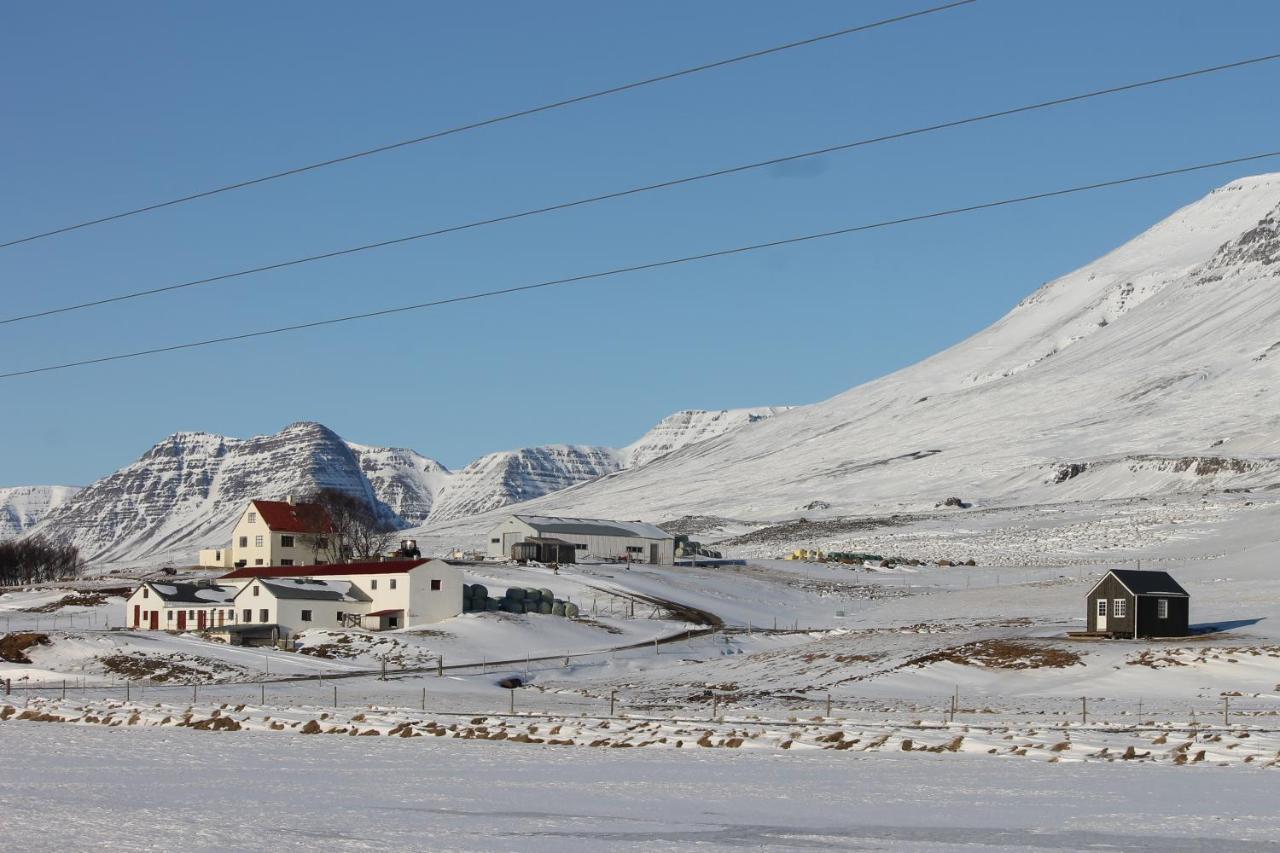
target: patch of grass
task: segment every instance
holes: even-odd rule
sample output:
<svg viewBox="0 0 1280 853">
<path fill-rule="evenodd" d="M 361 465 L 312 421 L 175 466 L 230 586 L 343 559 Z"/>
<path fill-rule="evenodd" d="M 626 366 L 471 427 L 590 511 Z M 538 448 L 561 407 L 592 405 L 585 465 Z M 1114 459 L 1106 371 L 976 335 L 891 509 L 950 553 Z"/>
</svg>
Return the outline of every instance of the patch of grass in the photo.
<svg viewBox="0 0 1280 853">
<path fill-rule="evenodd" d="M 24 653 L 33 646 L 48 646 L 51 642 L 46 634 L 30 632 L 8 633 L 0 638 L 0 659 L 10 663 L 27 664 L 32 663 L 31 659 Z"/>
<path fill-rule="evenodd" d="M 1075 652 L 1047 645 L 1039 645 L 1020 641 L 995 639 L 978 641 L 942 649 L 914 658 L 903 666 L 923 666 L 940 662 L 950 662 L 964 665 L 1013 670 L 1044 668 L 1063 668 L 1081 663 L 1081 655 Z"/>
<path fill-rule="evenodd" d="M 108 594 L 97 592 L 71 593 L 58 600 L 34 607 L 24 608 L 22 612 L 35 613 L 51 613 L 67 607 L 95 607 L 107 603 Z"/>
</svg>

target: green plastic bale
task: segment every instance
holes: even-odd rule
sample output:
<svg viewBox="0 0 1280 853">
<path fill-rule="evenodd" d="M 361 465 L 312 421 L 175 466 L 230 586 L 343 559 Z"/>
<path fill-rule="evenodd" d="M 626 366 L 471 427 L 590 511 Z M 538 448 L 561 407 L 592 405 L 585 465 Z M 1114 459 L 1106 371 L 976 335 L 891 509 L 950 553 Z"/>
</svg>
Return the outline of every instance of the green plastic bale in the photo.
<svg viewBox="0 0 1280 853">
<path fill-rule="evenodd" d="M 488 612 L 495 612 L 501 610 L 501 603 L 499 599 L 491 598 L 487 598 L 483 609 Z"/>
<path fill-rule="evenodd" d="M 545 615 L 551 615 L 553 610 L 553 606 L 551 602 L 543 601 L 538 604 L 538 613 Z"/>
<path fill-rule="evenodd" d="M 524 596 L 524 590 L 520 588 L 508 588 L 506 591 L 505 598 L 514 601 L 523 600 Z"/>
<path fill-rule="evenodd" d="M 517 601 L 512 603 L 512 608 L 511 612 L 517 614 L 522 614 L 526 612 L 526 607 L 524 601 Z"/>
<path fill-rule="evenodd" d="M 486 586 L 482 584 L 472 584 L 470 587 L 473 598 L 487 599 L 489 592 Z"/>
<path fill-rule="evenodd" d="M 524 597 L 525 600 L 539 601 L 541 596 L 540 591 L 536 588 L 524 588 Z"/>
<path fill-rule="evenodd" d="M 554 595 L 550 589 L 543 588 L 539 590 L 541 600 L 545 602 L 554 602 Z"/>
<path fill-rule="evenodd" d="M 566 609 L 565 602 L 561 601 L 555 601 L 552 606 L 552 615 L 559 617 L 564 617 L 566 614 Z"/>
<path fill-rule="evenodd" d="M 578 606 L 570 601 L 565 604 L 565 616 L 569 618 L 577 618 L 580 612 Z"/>
</svg>

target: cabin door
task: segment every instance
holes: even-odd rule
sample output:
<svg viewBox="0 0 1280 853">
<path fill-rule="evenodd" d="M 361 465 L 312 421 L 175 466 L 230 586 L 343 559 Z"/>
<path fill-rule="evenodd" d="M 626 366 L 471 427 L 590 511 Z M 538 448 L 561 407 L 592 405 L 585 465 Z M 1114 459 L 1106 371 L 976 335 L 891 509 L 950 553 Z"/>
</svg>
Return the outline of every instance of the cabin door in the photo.
<svg viewBox="0 0 1280 853">
<path fill-rule="evenodd" d="M 206 628 L 206 612 L 202 610 L 197 612 L 198 629 L 202 631 Z"/>
<path fill-rule="evenodd" d="M 1100 632 L 1107 630 L 1108 601 L 1104 598 L 1101 598 L 1096 601 L 1096 630 Z"/>
<path fill-rule="evenodd" d="M 181 631 L 186 629 L 186 610 L 179 610 L 177 613 L 177 630 Z"/>
<path fill-rule="evenodd" d="M 137 628 L 141 627 L 141 610 L 140 605 L 134 604 L 133 622 L 133 626 Z"/>
<path fill-rule="evenodd" d="M 159 620 L 158 616 L 159 612 L 153 609 L 150 613 L 150 624 L 149 626 L 151 630 L 158 630 Z"/>
<path fill-rule="evenodd" d="M 659 564 L 659 545 L 655 544 L 650 544 L 650 558 L 649 562 L 654 565 Z"/>
</svg>

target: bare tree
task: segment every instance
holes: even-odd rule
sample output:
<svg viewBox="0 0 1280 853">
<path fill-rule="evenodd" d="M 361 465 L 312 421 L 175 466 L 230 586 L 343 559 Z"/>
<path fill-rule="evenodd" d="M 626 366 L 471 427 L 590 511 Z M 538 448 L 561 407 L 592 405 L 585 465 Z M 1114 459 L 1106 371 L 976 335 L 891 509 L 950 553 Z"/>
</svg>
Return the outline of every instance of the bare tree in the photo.
<svg viewBox="0 0 1280 853">
<path fill-rule="evenodd" d="M 84 561 L 80 556 L 77 548 L 70 544 L 52 542 L 39 535 L 18 540 L 0 543 L 0 585 L 14 585 L 74 579 L 84 567 Z"/>
<path fill-rule="evenodd" d="M 397 530 L 395 526 L 380 516 L 374 507 L 360 498 L 339 490 L 327 488 L 316 492 L 306 499 L 306 508 L 299 507 L 295 512 L 308 528 L 308 543 L 316 549 L 317 557 L 332 563 L 343 563 L 377 556 L 385 552 L 395 541 Z"/>
</svg>

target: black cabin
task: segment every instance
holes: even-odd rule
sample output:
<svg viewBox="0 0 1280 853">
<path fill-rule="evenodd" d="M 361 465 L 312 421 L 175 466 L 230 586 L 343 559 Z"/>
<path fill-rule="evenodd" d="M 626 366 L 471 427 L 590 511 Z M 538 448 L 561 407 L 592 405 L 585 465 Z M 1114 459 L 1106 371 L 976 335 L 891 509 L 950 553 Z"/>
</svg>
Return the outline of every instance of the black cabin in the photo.
<svg viewBox="0 0 1280 853">
<path fill-rule="evenodd" d="M 1189 595 L 1166 571 L 1111 570 L 1086 595 L 1088 633 L 1126 638 L 1186 636 L 1189 632 Z"/>
</svg>

